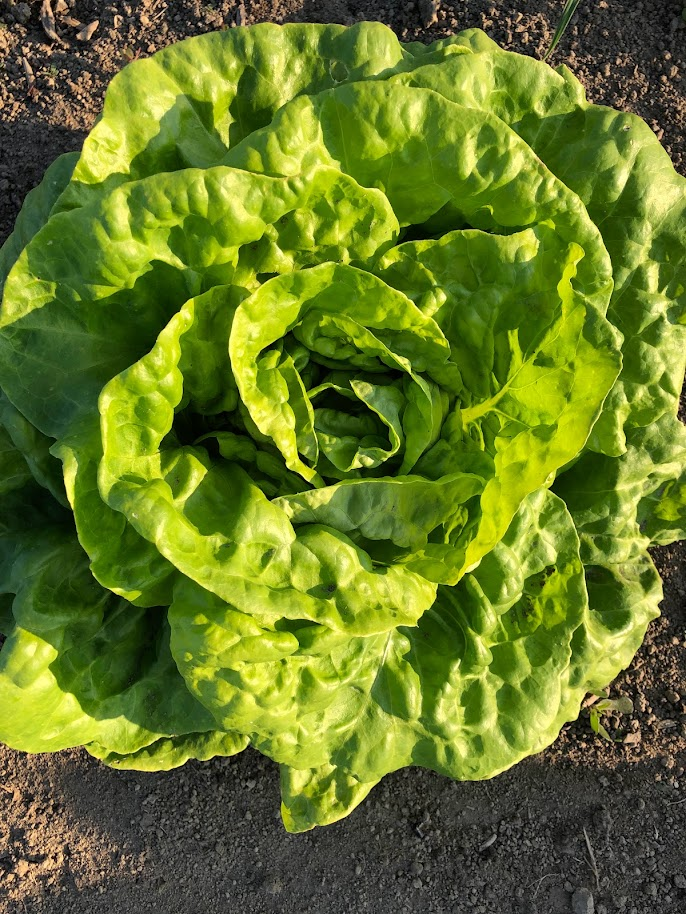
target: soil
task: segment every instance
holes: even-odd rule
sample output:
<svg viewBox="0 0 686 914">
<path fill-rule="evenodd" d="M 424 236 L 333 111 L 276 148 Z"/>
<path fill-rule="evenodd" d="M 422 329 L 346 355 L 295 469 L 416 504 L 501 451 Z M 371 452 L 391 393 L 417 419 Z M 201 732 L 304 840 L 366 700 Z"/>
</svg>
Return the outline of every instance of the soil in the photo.
<svg viewBox="0 0 686 914">
<path fill-rule="evenodd" d="M 686 911 L 686 549 L 684 543 L 655 552 L 666 585 L 663 610 L 631 667 L 612 685 L 612 695 L 632 698 L 634 714 L 604 720 L 610 731 L 631 742 L 609 743 L 592 734 L 587 711 L 548 750 L 487 783 L 457 783 L 415 768 L 389 776 L 346 821 L 300 836 L 288 836 L 280 823 L 277 766 L 252 751 L 158 775 L 111 771 L 80 750 L 32 758 L 0 747 L 0 913 L 5 914 L 131 914 L 143 910 L 161 914 L 268 914 L 347 914 L 351 912 L 453 914 L 593 914 Z M 0 244 L 8 234 L 24 197 L 58 153 L 78 148 L 100 109 L 107 81 L 128 61 L 188 36 L 238 23 L 378 19 L 392 27 L 401 39 L 430 41 L 466 27 L 479 26 L 503 46 L 538 56 L 549 44 L 563 3 L 544 0 L 494 3 L 478 0 L 395 2 L 388 0 L 261 0 L 243 3 L 151 0 L 123 3 L 70 0 L 56 18 L 61 41 L 49 41 L 40 23 L 40 0 L 26 4 L 0 0 Z M 552 62 L 565 62 L 586 86 L 590 100 L 638 113 L 652 126 L 682 174 L 686 173 L 686 28 L 680 0 L 601 0 L 581 5 Z M 89 40 L 79 41 L 67 15 L 85 25 L 99 21 Z"/>
</svg>

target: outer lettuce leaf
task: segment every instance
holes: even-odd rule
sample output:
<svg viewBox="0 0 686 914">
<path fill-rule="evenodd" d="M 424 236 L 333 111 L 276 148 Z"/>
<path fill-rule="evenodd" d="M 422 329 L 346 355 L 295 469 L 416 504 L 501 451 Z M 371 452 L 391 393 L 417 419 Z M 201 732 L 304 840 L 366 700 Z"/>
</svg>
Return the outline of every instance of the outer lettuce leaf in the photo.
<svg viewBox="0 0 686 914">
<path fill-rule="evenodd" d="M 410 56 L 391 31 L 379 23 L 364 23 L 348 29 L 337 25 L 276 25 L 265 23 L 247 29 L 241 28 L 201 36 L 189 44 L 176 44 L 145 60 L 134 62 L 114 77 L 107 93 L 102 116 L 87 138 L 70 188 L 60 202 L 61 209 L 81 205 L 94 191 L 99 194 L 126 181 L 190 167 L 208 168 L 219 163 L 228 148 L 269 122 L 284 103 L 299 95 L 316 93 L 343 82 L 364 79 L 395 68 Z"/>
<path fill-rule="evenodd" d="M 622 669 L 628 666 L 643 640 L 649 622 L 659 614 L 658 606 L 663 596 L 659 576 L 649 556 L 637 550 L 632 560 L 619 564 L 608 563 L 584 568 L 589 601 L 589 608 L 582 623 L 572 636 L 570 666 L 565 679 L 571 700 L 562 709 L 556 725 L 552 730 L 556 733 L 564 722 L 577 716 L 582 696 L 589 691 L 598 692 L 614 679 Z M 377 782 L 362 782 L 344 768 L 328 765 L 315 769 L 300 770 L 281 765 L 282 817 L 288 831 L 300 832 L 341 819 L 354 810 Z"/>
<path fill-rule="evenodd" d="M 678 479 L 670 480 L 658 491 L 647 497 L 639 506 L 639 519 L 642 531 L 649 537 L 653 545 L 667 545 L 677 540 L 686 539 L 686 471 L 682 471 Z"/>
<path fill-rule="evenodd" d="M 173 581 L 176 572 L 173 566 L 127 522 L 125 516 L 111 509 L 103 502 L 98 486 L 98 470 L 102 454 L 99 417 L 95 416 L 93 421 L 80 423 L 68 437 L 53 445 L 52 452 L 62 460 L 67 493 L 73 513 L 80 544 L 89 556 L 91 573 L 101 585 L 138 606 L 166 606 L 171 602 Z"/>
<path fill-rule="evenodd" d="M 420 764 L 461 779 L 487 778 L 555 738 L 561 722 L 577 714 L 580 693 L 569 691 L 570 642 L 586 618 L 588 604 L 576 534 L 562 501 L 543 491 L 527 500 L 501 543 L 455 588 L 439 587 L 437 600 L 414 628 L 400 627 L 389 633 L 365 638 L 343 638 L 320 626 L 290 626 L 290 631 L 262 625 L 184 579 L 178 582 L 170 614 L 173 653 L 193 693 L 213 712 L 220 726 L 249 734 L 255 747 L 283 763 L 301 769 L 335 765 L 367 785 L 402 765 Z"/>
<path fill-rule="evenodd" d="M 0 427 L 2 435 L 9 439 L 8 446 L 15 453 L 15 459 L 23 459 L 30 476 L 46 489 L 62 505 L 67 506 L 61 464 L 50 454 L 51 439 L 39 432 L 9 401 L 0 391 Z M 0 470 L 0 485 L 6 485 L 10 477 Z"/>
<path fill-rule="evenodd" d="M 14 625 L 14 618 L 12 612 L 13 595 L 3 593 L 0 597 L 0 636 L 8 637 Z"/>
<path fill-rule="evenodd" d="M 22 487 L 33 478 L 30 470 L 23 456 L 16 448 L 11 438 L 4 427 L 0 426 L 0 496 Z"/>
<path fill-rule="evenodd" d="M 587 623 L 572 642 L 572 668 L 570 674 L 570 684 L 584 691 L 597 692 L 605 688 L 630 663 L 643 640 L 649 623 L 659 615 L 659 605 L 663 596 L 661 580 L 652 560 L 646 551 L 636 546 L 632 555 L 622 562 L 607 561 L 585 566 L 585 575 L 591 612 Z"/>
<path fill-rule="evenodd" d="M 679 475 L 683 475 L 686 458 L 686 429 L 678 419 L 666 415 L 649 427 L 632 429 L 627 435 L 627 451 L 620 459 L 589 453 L 585 454 L 555 482 L 555 491 L 564 499 L 572 514 L 582 541 L 582 558 L 585 563 L 622 563 L 633 556 L 637 545 L 644 549 L 649 545 L 660 542 L 662 525 L 674 527 L 675 538 L 685 534 L 680 526 Z"/>
<path fill-rule="evenodd" d="M 89 753 L 111 767 L 119 769 L 130 769 L 142 771 L 157 771 L 170 770 L 183 765 L 191 759 L 205 761 L 218 756 L 225 757 L 234 755 L 246 748 L 248 742 L 247 738 L 235 733 L 230 733 L 214 730 L 204 732 L 192 733 L 160 739 L 130 754 L 123 754 L 112 751 L 92 741 L 85 747 Z"/>
<path fill-rule="evenodd" d="M 192 757 L 207 758 L 214 754 L 231 754 L 245 747 L 247 740 L 235 734 L 216 733 L 211 716 L 190 696 L 169 652 L 169 629 L 164 608 L 143 612 L 101 588 L 89 573 L 87 556 L 78 545 L 69 512 L 43 488 L 45 478 L 54 476 L 46 439 L 4 400 L 0 402 L 0 433 L 6 434 L 7 452 L 23 462 L 25 472 L 19 485 L 16 477 L 3 477 L 4 486 L 0 496 L 0 633 L 7 639 L 0 646 L 0 740 L 14 748 L 32 752 L 52 751 L 97 741 L 123 766 L 131 754 L 141 767 L 170 767 Z"/>
<path fill-rule="evenodd" d="M 624 451 L 623 427 L 646 426 L 664 414 L 675 414 L 685 369 L 686 267 L 682 254 L 686 240 L 686 197 L 683 178 L 676 174 L 667 155 L 648 126 L 638 116 L 587 103 L 580 82 L 563 66 L 556 72 L 542 62 L 503 50 L 478 30 L 470 30 L 430 46 L 435 53 L 454 44 L 471 52 L 446 56 L 439 65 L 422 66 L 422 55 L 417 57 L 418 68 L 391 79 L 407 85 L 429 88 L 465 106 L 494 114 L 516 131 L 554 174 L 582 199 L 593 222 L 598 226 L 612 262 L 614 285 L 608 316 L 624 335 L 624 367 L 593 436 L 592 449 L 617 455 Z"/>
<path fill-rule="evenodd" d="M 99 587 L 89 574 L 87 558 L 67 529 L 47 530 L 40 535 L 37 531 L 14 558 L 9 579 L 2 580 L 3 592 L 17 593 L 12 604 L 13 626 L 0 654 L 0 739 L 11 747 L 32 752 L 46 752 L 96 741 L 119 753 L 134 753 L 164 736 L 215 729 L 212 719 L 188 693 L 169 652 L 169 630 L 163 610 L 152 613 L 133 607 Z"/>
<path fill-rule="evenodd" d="M 300 770 L 281 765 L 281 794 L 282 798 L 281 811 L 283 822 L 288 832 L 296 833 L 308 830 L 318 825 L 330 824 L 346 816 L 363 801 L 377 782 L 362 783 L 340 769 L 330 765 L 316 769 Z"/>
<path fill-rule="evenodd" d="M 58 157 L 47 169 L 39 185 L 27 194 L 16 222 L 13 231 L 0 248 L 0 299 L 7 275 L 23 250 L 29 242 L 46 223 L 58 198 L 69 184 L 80 153 L 72 152 Z"/>
<path fill-rule="evenodd" d="M 599 233 L 576 194 L 555 177 L 525 143 L 497 117 L 449 101 L 434 91 L 405 87 L 398 83 L 369 81 L 297 98 L 278 111 L 270 125 L 257 131 L 229 151 L 223 162 L 258 174 L 295 175 L 318 165 L 334 166 L 367 187 L 381 187 L 402 226 L 426 224 L 438 232 L 464 225 L 505 233 L 548 220 L 565 242 L 580 244 L 587 256 L 578 269 L 577 284 L 593 306 L 604 313 L 612 288 L 611 265 Z M 454 149 L 461 150 L 456 162 Z"/>
</svg>

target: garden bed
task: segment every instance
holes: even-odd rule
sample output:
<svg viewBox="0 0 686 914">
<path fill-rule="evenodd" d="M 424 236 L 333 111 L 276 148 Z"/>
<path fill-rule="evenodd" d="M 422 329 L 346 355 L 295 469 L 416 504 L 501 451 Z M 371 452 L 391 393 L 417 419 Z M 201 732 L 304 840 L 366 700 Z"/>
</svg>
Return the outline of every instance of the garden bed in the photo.
<svg viewBox="0 0 686 914">
<path fill-rule="evenodd" d="M 156 775 L 112 771 L 80 751 L 31 758 L 0 747 L 0 910 L 56 914 L 129 914 L 144 909 L 163 914 L 212 914 L 219 911 L 347 914 L 357 911 L 504 914 L 572 911 L 591 911 L 590 894 L 597 912 L 678 912 L 686 908 L 686 550 L 683 544 L 655 551 L 666 589 L 663 610 L 630 668 L 612 686 L 611 697 L 628 696 L 634 704 L 633 714 L 604 722 L 620 742 L 605 742 L 592 732 L 587 711 L 548 750 L 489 782 L 457 783 L 415 768 L 388 776 L 346 821 L 305 835 L 287 836 L 279 819 L 277 766 L 253 752 Z M 333 0 L 329 2 L 200 3 L 184 0 L 103 4 L 92 0 L 70 0 L 55 18 L 60 40 L 50 40 L 40 19 L 41 4 L 0 2 L 0 244 L 9 232 L 23 199 L 58 153 L 77 149 L 99 113 L 107 81 L 129 60 L 148 55 L 174 41 L 214 29 L 262 21 L 332 21 L 350 24 L 361 19 L 378 19 L 391 26 L 402 40 L 430 41 L 476 25 L 505 47 L 538 57 L 548 46 L 563 3 L 527 0 L 514 4 L 480 2 L 404 3 Z M 583 3 L 551 62 L 564 63 L 584 82 L 590 100 L 640 114 L 654 130 L 682 174 L 686 173 L 686 30 L 681 0 Z"/>
</svg>

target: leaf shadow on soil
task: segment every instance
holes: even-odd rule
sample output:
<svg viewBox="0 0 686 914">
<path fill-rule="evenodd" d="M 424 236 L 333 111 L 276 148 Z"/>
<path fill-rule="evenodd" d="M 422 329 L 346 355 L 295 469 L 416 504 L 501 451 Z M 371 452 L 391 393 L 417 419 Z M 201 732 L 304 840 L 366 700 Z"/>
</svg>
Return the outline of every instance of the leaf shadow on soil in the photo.
<svg viewBox="0 0 686 914">
<path fill-rule="evenodd" d="M 0 195 L 0 246 L 4 243 L 11 230 L 22 203 L 27 193 L 38 185 L 48 165 L 62 153 L 80 149 L 87 132 L 47 124 L 23 116 L 11 122 L 0 120 L 0 182 L 8 183 Z"/>
<path fill-rule="evenodd" d="M 674 796 L 664 785 L 664 796 L 645 790 L 646 765 L 625 763 L 615 768 L 551 765 L 546 752 L 489 782 L 454 783 L 429 771 L 411 770 L 390 775 L 346 821 L 304 835 L 288 836 L 276 816 L 278 794 L 276 766 L 251 751 L 229 761 L 195 764 L 161 776 L 107 770 L 80 752 L 29 760 L 38 777 L 23 802 L 29 805 L 8 844 L 17 860 L 54 856 L 55 847 L 29 844 L 33 827 L 46 824 L 65 852 L 54 865 L 30 861 L 25 872 L 23 897 L 31 914 L 98 914 L 115 910 L 124 914 L 144 909 L 167 914 L 208 914 L 215 911 L 287 914 L 345 914 L 364 910 L 370 903 L 378 914 L 407 910 L 462 914 L 484 903 L 486 912 L 560 914 L 570 910 L 569 886 L 590 888 L 597 900 L 641 893 L 648 866 L 640 847 L 622 837 L 638 831 L 656 849 L 665 835 L 665 798 Z M 668 847 L 662 864 L 668 879 L 679 872 L 678 845 Z M 52 811 L 49 823 L 40 821 L 44 810 Z"/>
</svg>

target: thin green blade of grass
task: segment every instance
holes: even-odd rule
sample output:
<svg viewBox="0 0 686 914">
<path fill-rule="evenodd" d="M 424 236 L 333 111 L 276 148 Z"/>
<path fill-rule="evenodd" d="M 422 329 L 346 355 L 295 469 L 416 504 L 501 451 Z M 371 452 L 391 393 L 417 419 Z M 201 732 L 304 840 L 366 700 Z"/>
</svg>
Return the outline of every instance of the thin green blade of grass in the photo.
<svg viewBox="0 0 686 914">
<path fill-rule="evenodd" d="M 550 45 L 546 53 L 543 58 L 544 61 L 550 57 L 564 34 L 579 4 L 580 0 L 567 0 L 566 4 Z"/>
</svg>

